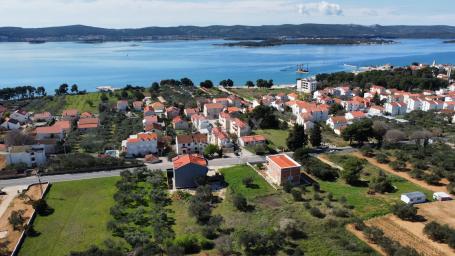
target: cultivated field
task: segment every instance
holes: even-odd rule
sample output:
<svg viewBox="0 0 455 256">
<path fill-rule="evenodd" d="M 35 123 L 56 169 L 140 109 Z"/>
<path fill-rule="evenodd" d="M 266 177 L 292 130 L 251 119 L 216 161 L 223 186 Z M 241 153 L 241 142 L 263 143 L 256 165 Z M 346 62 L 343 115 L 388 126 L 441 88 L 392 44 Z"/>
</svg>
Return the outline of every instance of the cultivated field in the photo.
<svg viewBox="0 0 455 256">
<path fill-rule="evenodd" d="M 385 235 L 395 241 L 399 241 L 402 245 L 414 248 L 423 255 L 430 256 L 437 256 L 454 255 L 455 251 L 445 244 L 435 242 L 428 238 L 423 232 L 426 223 L 430 221 L 436 221 L 442 224 L 447 224 L 455 228 L 455 201 L 449 202 L 435 202 L 419 205 L 418 206 L 418 214 L 424 217 L 427 221 L 423 222 L 416 222 L 404 221 L 393 215 L 387 215 L 382 217 L 371 219 L 365 222 L 369 226 L 373 226 L 381 229 Z"/>
</svg>

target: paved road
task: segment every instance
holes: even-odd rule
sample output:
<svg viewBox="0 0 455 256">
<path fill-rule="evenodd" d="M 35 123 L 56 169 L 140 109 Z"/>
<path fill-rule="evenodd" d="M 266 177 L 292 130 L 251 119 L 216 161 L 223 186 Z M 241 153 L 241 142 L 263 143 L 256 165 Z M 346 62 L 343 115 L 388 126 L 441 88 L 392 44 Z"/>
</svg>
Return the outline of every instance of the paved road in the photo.
<svg viewBox="0 0 455 256">
<path fill-rule="evenodd" d="M 97 178 L 119 176 L 121 171 L 124 169 L 119 170 L 106 171 L 87 173 L 65 174 L 60 175 L 42 176 L 41 179 L 42 182 L 50 182 L 52 183 L 66 181 L 81 180 Z M 247 156 L 249 157 L 226 158 L 210 160 L 209 163 L 209 167 L 225 167 L 234 165 L 241 164 L 248 162 L 264 162 L 266 157 L 256 156 Z M 38 179 L 35 175 L 30 177 L 16 179 L 4 180 L 0 180 L 0 188 L 10 186 L 25 185 L 29 185 L 33 183 L 37 183 Z M 147 164 L 147 167 L 151 169 L 159 169 L 164 170 L 172 168 L 172 163 L 166 162 L 167 163 L 151 164 Z"/>
</svg>

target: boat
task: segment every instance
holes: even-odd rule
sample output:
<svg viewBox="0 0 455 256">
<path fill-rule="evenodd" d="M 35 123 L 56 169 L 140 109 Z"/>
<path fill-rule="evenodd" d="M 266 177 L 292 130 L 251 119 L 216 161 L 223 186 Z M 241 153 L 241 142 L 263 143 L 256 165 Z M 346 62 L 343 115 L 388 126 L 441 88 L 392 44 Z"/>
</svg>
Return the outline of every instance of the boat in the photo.
<svg viewBox="0 0 455 256">
<path fill-rule="evenodd" d="M 32 39 L 34 40 L 29 40 L 28 43 L 33 44 L 43 44 L 47 42 L 45 40 L 37 39 Z"/>
<path fill-rule="evenodd" d="M 301 65 L 297 65 L 297 68 L 296 73 L 302 74 L 306 74 L 309 73 L 308 64 L 306 69 L 305 69 L 303 64 L 299 64 Z"/>
</svg>

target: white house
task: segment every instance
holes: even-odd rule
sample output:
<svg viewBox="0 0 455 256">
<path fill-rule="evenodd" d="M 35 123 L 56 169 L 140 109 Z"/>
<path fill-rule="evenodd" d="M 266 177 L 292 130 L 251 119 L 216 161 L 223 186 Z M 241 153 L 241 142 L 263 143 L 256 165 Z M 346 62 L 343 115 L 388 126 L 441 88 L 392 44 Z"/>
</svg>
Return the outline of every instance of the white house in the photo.
<svg viewBox="0 0 455 256">
<path fill-rule="evenodd" d="M 30 115 L 30 113 L 23 110 L 17 110 L 12 113 L 11 112 L 10 118 L 18 121 L 22 124 L 23 124 L 29 121 Z"/>
<path fill-rule="evenodd" d="M 401 195 L 400 199 L 407 204 L 415 204 L 422 203 L 426 202 L 426 197 L 424 193 L 420 192 L 408 192 L 410 193 L 401 194 Z"/>
<path fill-rule="evenodd" d="M 233 144 L 230 139 L 227 133 L 221 130 L 223 129 L 216 127 L 212 129 L 211 133 L 208 134 L 208 142 L 211 144 L 217 145 L 220 148 L 229 148 L 233 147 Z"/>
<path fill-rule="evenodd" d="M 201 154 L 203 153 L 205 148 L 208 144 L 208 135 L 204 134 L 194 134 L 190 135 L 180 135 L 176 136 L 176 142 L 175 146 L 177 155 L 178 154 Z"/>
<path fill-rule="evenodd" d="M 443 108 L 443 102 L 439 101 L 424 100 L 422 103 L 422 107 L 421 109 L 422 111 L 439 110 Z"/>
<path fill-rule="evenodd" d="M 384 111 L 384 107 L 378 106 L 371 106 L 368 111 L 368 114 L 371 115 L 382 115 Z"/>
<path fill-rule="evenodd" d="M 9 147 L 6 153 L 6 161 L 8 165 L 14 164 L 18 164 L 22 163 L 27 165 L 29 167 L 43 166 L 46 162 L 45 147 L 44 145 L 27 145 L 25 146 L 17 146 Z"/>
<path fill-rule="evenodd" d="M 210 131 L 212 127 L 212 126 L 209 120 L 204 116 L 197 114 L 196 114 L 191 117 L 191 120 L 194 128 L 198 129 L 196 130 L 203 134 L 208 134 Z"/>
<path fill-rule="evenodd" d="M 244 136 L 239 138 L 239 142 L 240 146 L 244 147 L 246 146 L 265 145 L 267 141 L 265 137 L 262 135 L 251 135 L 249 136 Z"/>
<path fill-rule="evenodd" d="M 342 127 L 346 126 L 348 122 L 344 116 L 331 116 L 326 122 L 326 124 L 330 126 L 334 130 L 339 128 Z"/>
<path fill-rule="evenodd" d="M 352 120 L 361 119 L 366 117 L 365 113 L 360 111 L 352 111 L 354 112 L 349 112 L 345 114 L 345 116 L 346 120 L 350 121 Z"/>
<path fill-rule="evenodd" d="M 219 112 L 220 114 L 223 110 L 225 106 L 223 104 L 219 103 L 208 103 L 210 104 L 205 104 L 204 107 L 203 112 L 205 117 L 206 117 L 209 119 L 217 119 L 219 116 Z"/>
<path fill-rule="evenodd" d="M 134 135 L 130 135 L 130 137 L 122 142 L 122 151 L 125 152 L 127 156 L 144 156 L 149 154 L 158 152 L 158 137 L 156 133 L 144 132 L 146 133 L 139 133 Z"/>
<path fill-rule="evenodd" d="M 444 192 L 437 192 L 433 193 L 433 200 L 440 201 L 448 201 L 453 199 L 452 196 Z"/>
<path fill-rule="evenodd" d="M 11 118 L 7 119 L 9 120 L 4 121 L 1 125 L 1 127 L 2 127 L 9 130 L 17 130 L 21 128 L 21 125 L 19 121 L 15 119 Z"/>
<path fill-rule="evenodd" d="M 392 103 L 387 103 L 384 105 L 385 111 L 386 112 L 393 116 L 400 115 L 402 115 L 406 113 L 407 107 L 406 103 L 402 102 L 390 102 Z"/>
<path fill-rule="evenodd" d="M 126 111 L 126 110 L 128 107 L 128 101 L 126 100 L 119 100 L 117 103 L 117 110 L 120 111 Z"/>
<path fill-rule="evenodd" d="M 230 133 L 232 133 L 239 137 L 245 136 L 250 134 L 251 130 L 248 124 L 245 122 L 237 118 L 236 118 L 232 120 L 230 129 Z"/>
</svg>

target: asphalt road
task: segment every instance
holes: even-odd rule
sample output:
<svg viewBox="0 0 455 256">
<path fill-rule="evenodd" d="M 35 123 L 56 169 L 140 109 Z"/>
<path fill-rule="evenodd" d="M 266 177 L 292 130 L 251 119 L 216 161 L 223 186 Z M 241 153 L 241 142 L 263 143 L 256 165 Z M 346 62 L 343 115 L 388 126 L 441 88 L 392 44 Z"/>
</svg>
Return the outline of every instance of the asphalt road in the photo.
<svg viewBox="0 0 455 256">
<path fill-rule="evenodd" d="M 97 178 L 119 176 L 121 171 L 124 169 L 120 169 L 118 170 L 106 171 L 86 173 L 64 174 L 59 175 L 41 176 L 41 182 L 49 182 L 54 183 L 56 182 L 69 181 L 91 179 Z M 225 167 L 239 164 L 243 164 L 247 162 L 264 162 L 266 157 L 258 156 L 250 156 L 246 157 L 226 158 L 210 160 L 209 163 L 209 167 Z M 25 178 L 5 180 L 0 180 L 0 188 L 11 186 L 24 185 L 28 185 L 39 182 L 37 176 L 31 176 Z M 147 164 L 147 167 L 151 169 L 157 169 L 164 170 L 172 168 L 172 162 L 167 162 L 165 163 L 151 164 Z"/>
</svg>

